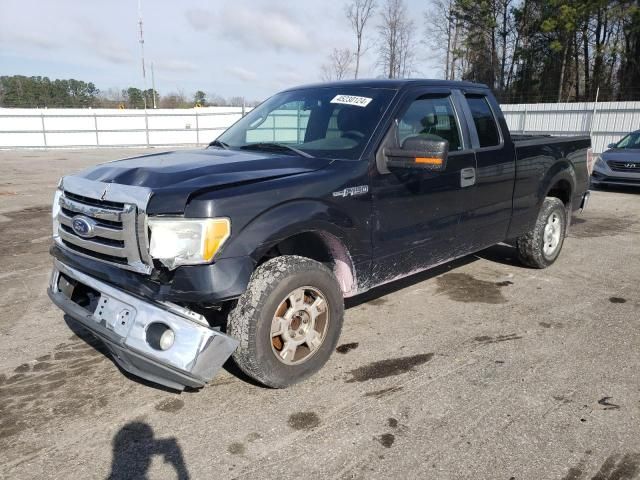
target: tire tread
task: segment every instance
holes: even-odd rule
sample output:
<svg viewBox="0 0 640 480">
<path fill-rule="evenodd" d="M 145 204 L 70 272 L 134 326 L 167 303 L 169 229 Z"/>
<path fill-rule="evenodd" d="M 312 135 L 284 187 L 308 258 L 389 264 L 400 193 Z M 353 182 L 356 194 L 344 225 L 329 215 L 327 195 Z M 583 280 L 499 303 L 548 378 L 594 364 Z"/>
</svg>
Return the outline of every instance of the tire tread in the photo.
<svg viewBox="0 0 640 480">
<path fill-rule="evenodd" d="M 252 275 L 247 290 L 239 299 L 234 309 L 230 312 L 227 322 L 227 332 L 241 342 L 232 357 L 239 368 L 247 375 L 267 386 L 275 388 L 282 388 L 287 385 L 274 382 L 270 377 L 264 366 L 258 362 L 256 358 L 254 341 L 257 337 L 257 329 L 260 310 L 267 302 L 268 296 L 279 283 L 294 274 L 320 270 L 335 280 L 333 272 L 321 263 L 305 257 L 289 255 L 274 258 L 264 263 L 257 268 Z M 336 287 L 339 291 L 339 285 L 335 281 Z"/>
<path fill-rule="evenodd" d="M 525 265 L 534 268 L 542 269 L 551 265 L 555 260 L 559 254 L 559 252 L 553 260 L 549 260 L 544 257 L 542 246 L 542 237 L 547 219 L 553 209 L 560 208 L 563 213 L 563 218 L 564 230 L 559 247 L 559 251 L 562 248 L 567 228 L 567 219 L 565 207 L 561 200 L 555 197 L 546 197 L 543 203 L 533 228 L 525 234 L 517 238 L 516 245 L 519 261 Z"/>
</svg>

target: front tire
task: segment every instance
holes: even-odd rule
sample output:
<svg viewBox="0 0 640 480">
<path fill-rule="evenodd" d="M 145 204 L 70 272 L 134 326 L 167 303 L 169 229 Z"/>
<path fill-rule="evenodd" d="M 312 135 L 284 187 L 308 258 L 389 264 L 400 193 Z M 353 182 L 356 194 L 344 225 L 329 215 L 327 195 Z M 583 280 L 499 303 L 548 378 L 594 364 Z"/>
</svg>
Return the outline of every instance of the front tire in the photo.
<svg viewBox="0 0 640 480">
<path fill-rule="evenodd" d="M 556 261 L 562 248 L 567 228 L 567 211 L 562 201 L 554 197 L 546 197 L 541 208 L 535 225 L 531 231 L 517 239 L 516 243 L 519 261 L 524 264 L 531 267 L 540 269 L 548 267 Z"/>
<path fill-rule="evenodd" d="M 243 372 L 264 385 L 275 388 L 283 388 L 303 380 L 315 373 L 325 364 L 338 343 L 343 321 L 344 306 L 342 293 L 333 273 L 324 265 L 308 258 L 296 256 L 281 256 L 270 260 L 259 266 L 253 274 L 246 292 L 240 298 L 235 308 L 230 312 L 227 322 L 227 333 L 241 342 L 233 355 L 234 361 Z"/>
</svg>

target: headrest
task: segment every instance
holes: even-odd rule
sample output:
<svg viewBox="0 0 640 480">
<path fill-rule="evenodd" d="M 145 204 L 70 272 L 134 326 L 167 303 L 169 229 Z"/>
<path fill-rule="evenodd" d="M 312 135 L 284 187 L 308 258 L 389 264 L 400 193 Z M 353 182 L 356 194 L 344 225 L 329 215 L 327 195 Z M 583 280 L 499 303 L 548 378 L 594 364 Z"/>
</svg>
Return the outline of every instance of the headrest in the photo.
<svg viewBox="0 0 640 480">
<path fill-rule="evenodd" d="M 413 126 L 416 130 L 420 130 L 424 128 L 430 128 L 437 124 L 437 119 L 435 113 L 431 112 L 425 113 L 424 109 L 420 108 L 410 108 L 401 119 L 406 124 Z"/>
</svg>

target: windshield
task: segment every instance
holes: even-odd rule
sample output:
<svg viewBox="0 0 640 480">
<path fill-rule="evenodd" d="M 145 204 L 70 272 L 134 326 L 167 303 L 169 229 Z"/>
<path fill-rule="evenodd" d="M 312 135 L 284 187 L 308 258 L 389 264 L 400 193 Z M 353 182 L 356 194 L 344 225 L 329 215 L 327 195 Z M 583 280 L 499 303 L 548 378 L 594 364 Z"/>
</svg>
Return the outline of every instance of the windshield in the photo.
<svg viewBox="0 0 640 480">
<path fill-rule="evenodd" d="M 275 95 L 253 110 L 223 133 L 212 145 L 224 148 L 265 151 L 296 155 L 318 156 L 328 158 L 358 159 L 392 98 L 396 90 L 345 86 L 343 87 L 320 87 L 283 92 Z"/>
<path fill-rule="evenodd" d="M 626 136 L 616 144 L 615 149 L 640 149 L 640 132 L 635 132 Z"/>
</svg>

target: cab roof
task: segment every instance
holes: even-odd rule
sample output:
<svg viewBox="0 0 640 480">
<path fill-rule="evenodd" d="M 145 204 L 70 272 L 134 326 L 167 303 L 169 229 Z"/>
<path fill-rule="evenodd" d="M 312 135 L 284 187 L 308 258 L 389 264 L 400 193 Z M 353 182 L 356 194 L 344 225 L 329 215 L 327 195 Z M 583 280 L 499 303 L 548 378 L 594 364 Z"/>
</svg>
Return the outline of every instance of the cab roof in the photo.
<svg viewBox="0 0 640 480">
<path fill-rule="evenodd" d="M 455 88 L 476 88 L 489 89 L 485 84 L 462 81 L 451 81 L 436 79 L 360 79 L 356 80 L 349 80 L 310 84 L 293 87 L 284 90 L 289 91 L 310 88 L 343 87 L 378 88 L 383 88 L 399 90 L 411 86 L 435 86 Z"/>
</svg>

